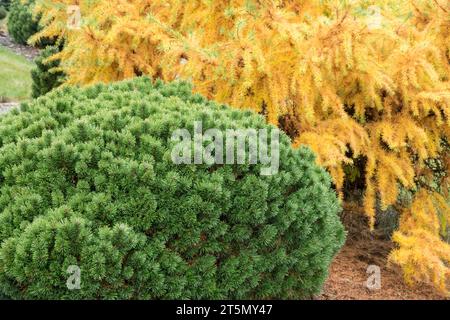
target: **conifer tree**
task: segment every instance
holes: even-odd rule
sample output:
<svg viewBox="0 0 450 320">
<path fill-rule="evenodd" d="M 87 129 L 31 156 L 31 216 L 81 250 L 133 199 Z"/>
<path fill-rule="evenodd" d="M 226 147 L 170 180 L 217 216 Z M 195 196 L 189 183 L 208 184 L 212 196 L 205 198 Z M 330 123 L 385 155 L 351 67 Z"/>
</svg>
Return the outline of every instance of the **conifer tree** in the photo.
<svg viewBox="0 0 450 320">
<path fill-rule="evenodd" d="M 9 9 L 11 2 L 11 0 L 0 0 L 0 6 L 5 8 L 7 10 Z"/>
<path fill-rule="evenodd" d="M 35 0 L 12 0 L 9 10 L 9 14 L 7 26 L 9 35 L 19 44 L 27 44 L 28 39 L 38 31 L 38 23 L 33 16 L 32 11 L 32 6 Z"/>
<path fill-rule="evenodd" d="M 0 4 L 0 21 L 6 18 L 7 17 L 7 13 L 6 9 L 2 6 Z"/>
<path fill-rule="evenodd" d="M 59 67 L 60 62 L 57 60 L 48 61 L 46 60 L 61 50 L 56 46 L 49 46 L 40 52 L 39 56 L 35 60 L 35 67 L 31 70 L 32 82 L 32 97 L 35 98 L 44 95 L 54 89 L 61 85 L 64 81 L 64 73 L 56 69 Z"/>
</svg>

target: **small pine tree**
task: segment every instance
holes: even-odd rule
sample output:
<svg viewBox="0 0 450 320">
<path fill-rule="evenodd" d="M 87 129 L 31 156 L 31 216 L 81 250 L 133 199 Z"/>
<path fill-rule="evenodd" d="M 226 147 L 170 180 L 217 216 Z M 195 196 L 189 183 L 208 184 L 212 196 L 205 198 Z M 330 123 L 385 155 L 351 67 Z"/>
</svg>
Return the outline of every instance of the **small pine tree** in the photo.
<svg viewBox="0 0 450 320">
<path fill-rule="evenodd" d="M 7 14 L 7 13 L 6 9 L 2 6 L 0 4 L 0 20 L 2 20 L 6 18 Z"/>
<path fill-rule="evenodd" d="M 35 0 L 12 0 L 11 3 L 9 16 L 7 24 L 8 33 L 17 43 L 25 45 L 28 44 L 28 40 L 34 35 L 41 30 L 39 23 L 42 15 L 33 13 L 35 4 Z M 55 37 L 51 36 L 52 37 L 43 37 L 34 43 L 35 47 L 44 48 L 47 46 L 52 46 L 56 44 Z"/>
<path fill-rule="evenodd" d="M 63 83 L 64 79 L 64 73 L 58 70 L 59 64 L 58 60 L 47 61 L 48 58 L 59 52 L 59 48 L 56 46 L 50 46 L 45 49 L 41 51 L 40 55 L 36 58 L 35 63 L 35 67 L 32 69 L 31 74 L 33 83 L 32 84 L 32 97 L 36 98 L 45 94 L 58 87 Z"/>
<path fill-rule="evenodd" d="M 32 7 L 33 1 L 12 0 L 10 8 L 9 16 L 7 26 L 9 35 L 19 44 L 27 44 L 28 39 L 38 31 L 38 22 L 34 18 L 32 12 Z"/>
<path fill-rule="evenodd" d="M 0 7 L 4 7 L 7 11 L 8 10 L 10 6 L 11 0 L 0 0 Z"/>
</svg>

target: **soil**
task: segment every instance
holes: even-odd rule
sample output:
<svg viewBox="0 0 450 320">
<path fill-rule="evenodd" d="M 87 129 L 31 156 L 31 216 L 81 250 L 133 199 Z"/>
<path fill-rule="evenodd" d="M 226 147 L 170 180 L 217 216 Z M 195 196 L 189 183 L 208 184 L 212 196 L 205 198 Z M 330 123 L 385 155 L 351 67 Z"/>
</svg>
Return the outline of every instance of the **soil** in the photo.
<svg viewBox="0 0 450 320">
<path fill-rule="evenodd" d="M 20 105 L 19 103 L 11 102 L 2 103 L 1 99 L 0 102 L 0 115 L 8 112 L 14 108 L 20 107 L 18 106 Z"/>
<path fill-rule="evenodd" d="M 357 206 L 346 206 L 342 219 L 348 232 L 347 242 L 332 264 L 330 270 L 330 275 L 318 300 L 442 300 L 446 298 L 437 292 L 429 285 L 420 284 L 414 287 L 406 286 L 401 271 L 398 267 L 388 264 L 388 256 L 394 245 L 390 240 L 376 232 L 370 234 L 366 219 Z M 366 282 L 370 276 L 367 272 L 369 265 L 374 265 L 380 267 L 381 275 L 381 289 L 368 289 Z"/>
<path fill-rule="evenodd" d="M 31 61 L 33 61 L 39 53 L 39 49 L 32 47 L 15 43 L 12 40 L 6 32 L 2 30 L 0 30 L 0 45 L 8 48 L 14 52 L 15 53 L 23 56 L 27 59 Z"/>
</svg>

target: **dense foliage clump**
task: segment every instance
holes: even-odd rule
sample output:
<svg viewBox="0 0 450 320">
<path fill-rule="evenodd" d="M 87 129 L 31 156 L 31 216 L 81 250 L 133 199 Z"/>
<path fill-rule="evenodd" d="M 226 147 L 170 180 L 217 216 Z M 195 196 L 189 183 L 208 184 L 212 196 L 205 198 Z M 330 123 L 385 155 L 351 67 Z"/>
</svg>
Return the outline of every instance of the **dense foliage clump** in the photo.
<svg viewBox="0 0 450 320">
<path fill-rule="evenodd" d="M 44 95 L 62 84 L 64 79 L 64 73 L 55 69 L 61 64 L 58 60 L 54 60 L 48 61 L 47 59 L 58 52 L 59 52 L 59 48 L 56 46 L 49 46 L 41 51 L 41 52 L 35 61 L 36 66 L 32 69 L 31 74 L 33 82 L 32 85 L 32 97 L 35 98 Z"/>
<path fill-rule="evenodd" d="M 11 1 L 12 0 L 0 0 L 0 6 L 4 7 L 7 11 L 10 5 Z"/>
<path fill-rule="evenodd" d="M 248 128 L 274 130 L 263 118 L 248 111 L 240 111 L 208 101 L 201 96 L 192 94 L 189 84 L 181 82 L 166 85 L 161 82 L 152 83 L 147 77 L 133 80 L 109 85 L 97 85 L 85 88 L 61 87 L 0 119 L 0 290 L 14 298 L 113 298 L 136 299 L 165 298 L 292 298 L 309 296 L 318 292 L 326 278 L 330 261 L 343 243 L 345 235 L 337 215 L 339 204 L 336 194 L 330 189 L 330 176 L 315 164 L 313 154 L 308 148 L 293 149 L 289 138 L 282 133 L 280 137 L 280 167 L 277 175 L 260 176 L 261 165 L 175 165 L 170 156 L 175 143 L 171 135 L 176 129 L 185 128 L 193 135 L 194 121 L 201 121 L 204 129 Z M 66 286 L 69 266 L 78 266 L 81 271 L 81 290 L 69 290 Z"/>
<path fill-rule="evenodd" d="M 6 19 L 7 13 L 6 9 L 2 6 L 0 6 L 0 20 L 3 20 L 5 17 Z"/>
<path fill-rule="evenodd" d="M 32 9 L 33 1 L 12 0 L 9 10 L 9 14 L 7 26 L 9 35 L 19 44 L 27 44 L 28 39 L 37 32 L 39 28 L 38 23 L 34 17 L 33 18 Z"/>
</svg>

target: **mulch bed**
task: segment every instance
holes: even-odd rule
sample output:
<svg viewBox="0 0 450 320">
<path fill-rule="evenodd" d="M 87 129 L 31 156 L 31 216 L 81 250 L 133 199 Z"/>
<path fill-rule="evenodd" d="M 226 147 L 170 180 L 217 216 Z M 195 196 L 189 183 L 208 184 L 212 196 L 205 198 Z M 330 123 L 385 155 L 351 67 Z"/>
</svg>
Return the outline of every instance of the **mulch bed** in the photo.
<svg viewBox="0 0 450 320">
<path fill-rule="evenodd" d="M 335 259 L 330 268 L 330 275 L 324 287 L 322 294 L 315 299 L 321 300 L 441 300 L 446 299 L 429 285 L 420 284 L 415 287 L 410 287 L 405 284 L 401 270 L 396 266 L 388 265 L 388 256 L 394 245 L 391 241 L 382 236 L 369 232 L 366 218 L 363 214 L 358 206 L 346 206 L 342 219 L 348 233 L 347 242 Z M 377 290 L 371 290 L 367 288 L 366 283 L 370 274 L 366 273 L 369 265 L 375 265 L 381 268 L 381 289 Z"/>
<path fill-rule="evenodd" d="M 33 61 L 39 53 L 39 49 L 32 47 L 24 45 L 21 45 L 13 42 L 7 33 L 1 30 L 0 31 L 0 45 L 8 48 L 15 53 L 22 56 L 31 61 Z"/>
<path fill-rule="evenodd" d="M 8 112 L 14 108 L 16 108 L 21 104 L 13 102 L 1 103 L 1 100 L 0 103 L 0 115 L 4 114 Z"/>
</svg>

